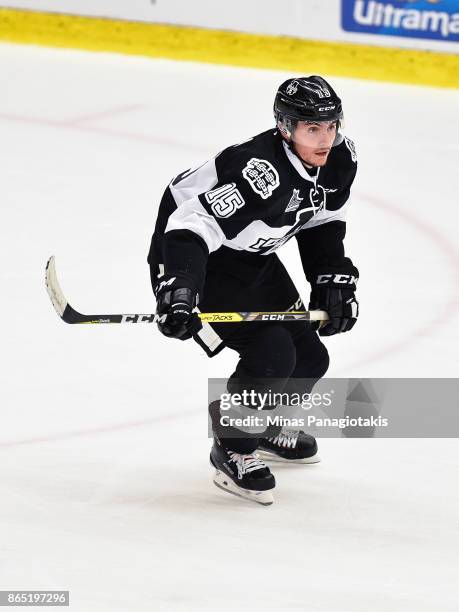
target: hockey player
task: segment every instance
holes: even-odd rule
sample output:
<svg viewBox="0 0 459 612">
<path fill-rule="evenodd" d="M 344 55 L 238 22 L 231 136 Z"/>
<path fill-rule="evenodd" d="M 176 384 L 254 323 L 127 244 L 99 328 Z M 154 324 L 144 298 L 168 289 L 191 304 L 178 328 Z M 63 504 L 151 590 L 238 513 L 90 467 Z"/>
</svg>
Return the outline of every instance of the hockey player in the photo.
<svg viewBox="0 0 459 612">
<path fill-rule="evenodd" d="M 329 363 L 328 352 L 319 337 L 349 331 L 357 320 L 358 308 L 355 293 L 358 271 L 344 251 L 345 219 L 349 196 L 357 165 L 354 143 L 341 133 L 343 117 L 341 100 L 330 85 L 320 75 L 286 80 L 278 89 L 274 104 L 275 127 L 239 144 L 227 148 L 199 167 L 185 171 L 173 179 L 163 195 L 148 258 L 158 313 L 167 315 L 167 320 L 158 327 L 165 336 L 184 340 L 193 337 L 210 357 L 226 346 L 240 353 L 238 364 L 228 383 L 230 393 L 246 389 L 264 388 L 272 382 L 271 389 L 279 391 L 302 379 L 318 380 L 326 373 Z M 264 456 L 296 462 L 313 462 L 317 460 L 316 440 L 303 432 L 283 430 L 267 437 L 215 435 L 210 460 L 216 469 L 215 484 L 228 491 L 263 504 L 272 503 L 273 476 L 256 451 L 261 450 Z M 307 322 L 265 322 L 232 324 L 202 324 L 196 314 L 197 306 L 203 311 L 284 311 L 304 308 L 298 292 L 275 251 L 294 236 L 297 241 L 305 275 L 311 286 L 310 308 L 328 311 L 329 320 L 318 332 Z M 218 405 L 210 405 L 213 421 L 219 416 Z"/>
</svg>

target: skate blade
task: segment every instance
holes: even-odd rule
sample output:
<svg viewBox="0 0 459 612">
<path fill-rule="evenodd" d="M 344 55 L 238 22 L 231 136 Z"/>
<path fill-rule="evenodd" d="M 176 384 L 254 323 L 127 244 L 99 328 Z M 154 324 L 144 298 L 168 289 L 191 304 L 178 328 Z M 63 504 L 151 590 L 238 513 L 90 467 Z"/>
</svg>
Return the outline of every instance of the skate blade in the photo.
<svg viewBox="0 0 459 612">
<path fill-rule="evenodd" d="M 310 457 L 299 459 L 295 459 L 289 460 L 270 452 L 261 450 L 256 450 L 257 454 L 261 459 L 265 461 L 276 462 L 287 464 L 313 464 L 321 462 L 321 458 L 317 453 Z"/>
<path fill-rule="evenodd" d="M 265 506 L 273 505 L 274 499 L 270 490 L 266 491 L 257 491 L 244 489 L 238 486 L 227 476 L 221 471 L 217 470 L 214 476 L 213 481 L 218 488 L 224 491 L 239 497 L 259 504 Z"/>
</svg>

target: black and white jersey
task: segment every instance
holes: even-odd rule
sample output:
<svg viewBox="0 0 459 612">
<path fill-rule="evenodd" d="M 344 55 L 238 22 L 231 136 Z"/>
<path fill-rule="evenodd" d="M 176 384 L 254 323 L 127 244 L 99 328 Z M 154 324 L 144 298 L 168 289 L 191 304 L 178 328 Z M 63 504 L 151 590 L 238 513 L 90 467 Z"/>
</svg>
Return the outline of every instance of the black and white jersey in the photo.
<svg viewBox="0 0 459 612">
<path fill-rule="evenodd" d="M 293 236 L 297 238 L 304 268 L 307 275 L 318 261 L 329 255 L 335 258 L 344 256 L 342 242 L 345 232 L 345 220 L 351 186 L 355 177 L 357 164 L 354 143 L 345 136 L 340 144 L 332 148 L 325 166 L 309 171 L 283 140 L 276 129 L 258 135 L 243 143 L 227 148 L 201 166 L 186 171 L 174 178 L 166 190 L 161 202 L 148 260 L 150 264 L 153 281 L 164 272 L 189 274 L 194 278 L 201 296 L 200 309 L 213 311 L 286 309 L 298 299 L 298 294 L 275 252 Z"/>
</svg>

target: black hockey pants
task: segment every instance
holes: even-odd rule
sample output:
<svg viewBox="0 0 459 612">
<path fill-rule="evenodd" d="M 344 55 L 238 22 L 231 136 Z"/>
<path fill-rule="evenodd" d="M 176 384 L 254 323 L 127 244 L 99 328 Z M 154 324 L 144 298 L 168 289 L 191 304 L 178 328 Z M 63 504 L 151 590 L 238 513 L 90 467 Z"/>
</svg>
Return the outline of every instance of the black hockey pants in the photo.
<svg viewBox="0 0 459 612">
<path fill-rule="evenodd" d="M 240 358 L 235 371 L 228 382 L 228 391 L 234 393 L 254 388 L 258 391 L 269 388 L 272 392 L 293 391 L 309 394 L 315 381 L 325 375 L 329 365 L 328 351 L 308 322 L 274 323 L 241 323 L 232 335 L 224 341 L 226 345 L 239 353 Z M 220 438 L 226 448 L 242 454 L 254 452 L 258 446 L 258 438 Z M 294 379 L 313 379 L 306 383 Z"/>
</svg>

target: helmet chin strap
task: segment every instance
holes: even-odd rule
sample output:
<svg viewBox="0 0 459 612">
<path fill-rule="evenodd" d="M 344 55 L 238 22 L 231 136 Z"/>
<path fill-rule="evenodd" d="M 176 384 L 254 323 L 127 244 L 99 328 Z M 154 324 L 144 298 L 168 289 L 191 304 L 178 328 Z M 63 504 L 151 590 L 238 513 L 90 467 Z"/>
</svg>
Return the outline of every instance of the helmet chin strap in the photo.
<svg viewBox="0 0 459 612">
<path fill-rule="evenodd" d="M 293 140 L 291 140 L 291 141 L 287 143 L 289 147 L 292 152 L 301 162 L 306 168 L 311 169 L 315 168 L 317 167 L 307 162 L 299 155 L 295 149 Z"/>
<path fill-rule="evenodd" d="M 290 126 L 290 129 L 285 126 L 285 124 L 281 127 L 278 120 L 277 127 L 283 140 L 287 145 L 291 151 L 300 161 L 305 167 L 310 169 L 314 168 L 314 166 L 305 162 L 297 152 L 294 146 L 293 135 L 293 131 Z"/>
</svg>

